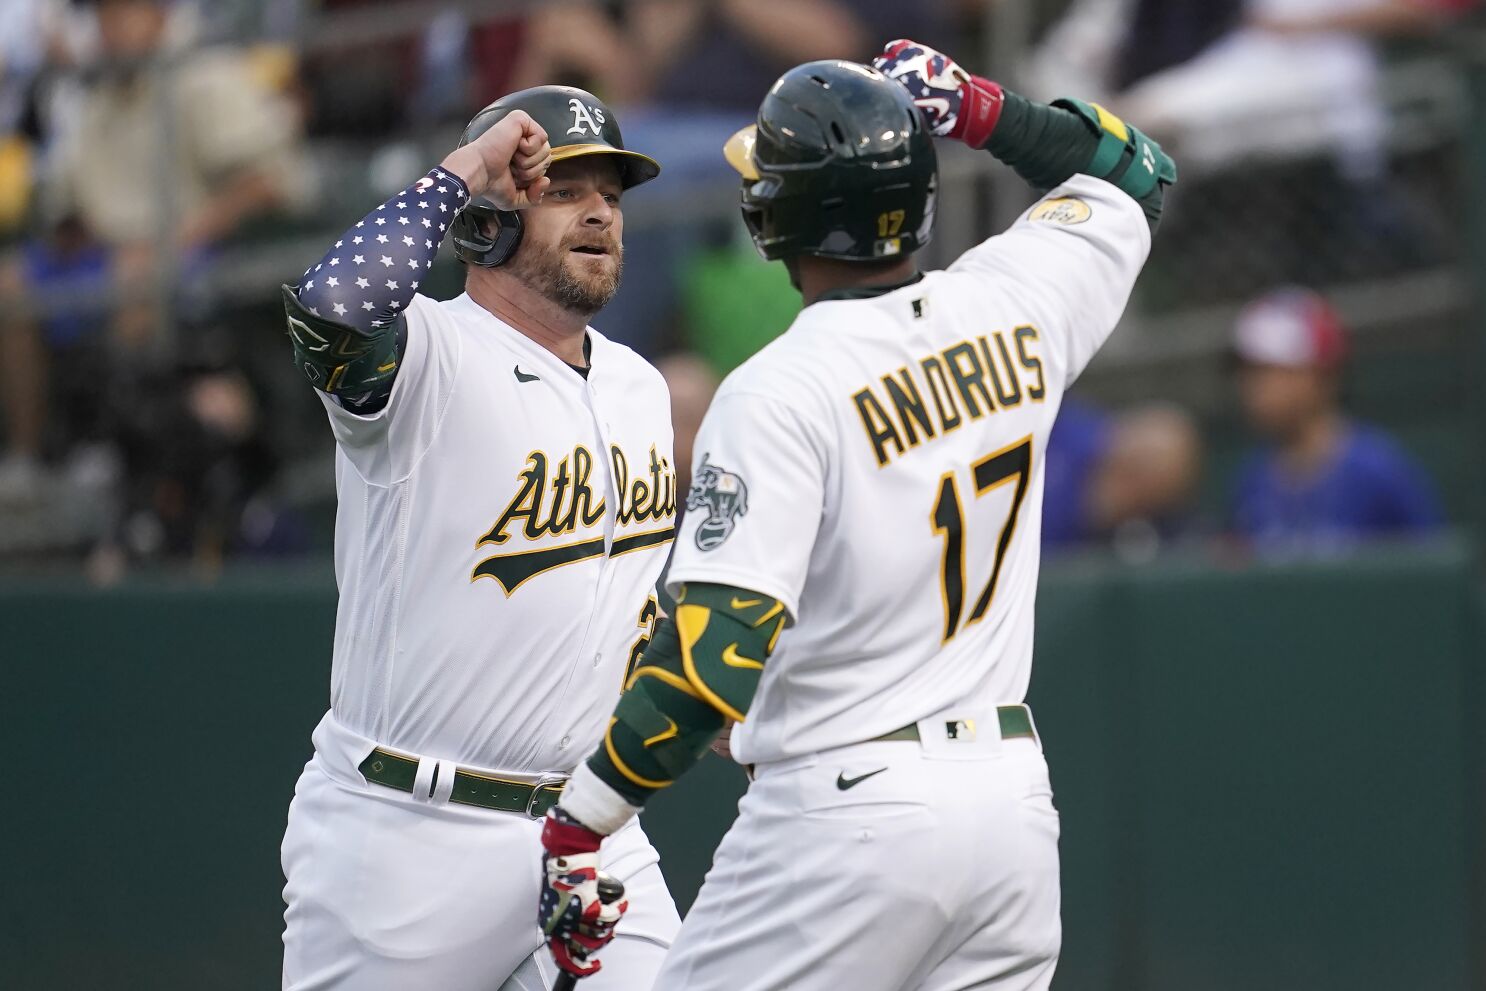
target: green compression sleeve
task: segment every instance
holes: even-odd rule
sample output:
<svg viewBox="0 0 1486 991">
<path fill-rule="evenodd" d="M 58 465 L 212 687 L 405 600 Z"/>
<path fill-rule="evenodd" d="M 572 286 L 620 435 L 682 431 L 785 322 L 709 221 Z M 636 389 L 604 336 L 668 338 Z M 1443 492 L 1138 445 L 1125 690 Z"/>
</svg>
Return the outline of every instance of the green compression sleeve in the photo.
<svg viewBox="0 0 1486 991">
<path fill-rule="evenodd" d="M 1035 103 L 1006 89 L 1001 117 L 985 148 L 1041 192 L 1055 187 L 1076 174 L 1087 174 L 1110 181 L 1139 202 L 1153 230 L 1159 225 L 1166 187 L 1176 182 L 1176 166 L 1154 141 L 1101 108 L 1075 100 L 1060 100 L 1050 105 Z"/>
<path fill-rule="evenodd" d="M 685 585 L 672 618 L 663 621 L 632 674 L 608 727 L 603 746 L 589 759 L 588 767 L 633 806 L 642 806 L 650 795 L 674 782 L 701 758 L 728 718 L 742 722 L 752 701 L 764 665 L 787 621 L 783 605 L 769 596 L 721 585 Z"/>
</svg>

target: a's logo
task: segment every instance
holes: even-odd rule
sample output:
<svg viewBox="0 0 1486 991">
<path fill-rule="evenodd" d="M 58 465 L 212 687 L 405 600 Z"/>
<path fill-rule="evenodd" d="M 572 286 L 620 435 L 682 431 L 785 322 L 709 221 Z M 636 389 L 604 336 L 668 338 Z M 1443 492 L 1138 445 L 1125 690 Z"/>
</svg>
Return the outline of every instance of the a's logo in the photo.
<svg viewBox="0 0 1486 991">
<path fill-rule="evenodd" d="M 689 511 L 707 511 L 707 517 L 698 527 L 695 537 L 696 546 L 702 551 L 709 551 L 721 545 L 730 535 L 735 527 L 737 518 L 747 514 L 747 485 L 741 477 L 709 463 L 705 454 L 687 497 L 686 506 Z"/>
<path fill-rule="evenodd" d="M 1088 221 L 1092 214 L 1092 208 L 1083 200 L 1072 196 L 1044 201 L 1032 210 L 1029 219 L 1033 221 L 1043 221 L 1067 225 L 1076 225 Z"/>
<path fill-rule="evenodd" d="M 516 380 L 521 383 L 526 383 L 539 380 L 539 376 L 528 373 L 524 373 L 517 364 L 513 369 Z"/>
<path fill-rule="evenodd" d="M 568 129 L 567 133 L 582 135 L 586 129 L 598 137 L 605 122 L 603 108 L 586 106 L 579 98 L 575 97 L 569 100 L 569 108 L 574 116 L 574 125 Z"/>
</svg>

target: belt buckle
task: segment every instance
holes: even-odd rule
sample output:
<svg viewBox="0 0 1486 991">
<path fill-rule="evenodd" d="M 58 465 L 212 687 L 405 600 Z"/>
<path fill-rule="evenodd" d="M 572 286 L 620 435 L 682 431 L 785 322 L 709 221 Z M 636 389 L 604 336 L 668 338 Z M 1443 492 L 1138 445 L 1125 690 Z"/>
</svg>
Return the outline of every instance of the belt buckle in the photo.
<svg viewBox="0 0 1486 991">
<path fill-rule="evenodd" d="M 529 818 L 536 820 L 545 817 L 536 813 L 534 809 L 544 790 L 555 785 L 564 785 L 570 776 L 566 774 L 549 773 L 540 775 L 533 789 L 526 806 L 525 813 Z"/>
</svg>

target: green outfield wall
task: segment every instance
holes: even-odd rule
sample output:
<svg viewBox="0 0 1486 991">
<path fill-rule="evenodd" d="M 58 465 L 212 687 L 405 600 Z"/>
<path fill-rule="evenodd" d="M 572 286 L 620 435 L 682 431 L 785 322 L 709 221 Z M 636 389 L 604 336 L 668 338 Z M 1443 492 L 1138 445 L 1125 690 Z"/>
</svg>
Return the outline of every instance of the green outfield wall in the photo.
<svg viewBox="0 0 1486 991">
<path fill-rule="evenodd" d="M 1486 668 L 1480 586 L 1467 548 L 1453 546 L 1284 567 L 1165 565 L 1134 571 L 1097 563 L 1054 566 L 1044 572 L 1032 699 L 1063 816 L 1065 951 L 1059 991 L 1453 991 L 1486 987 L 1482 966 Z M 325 573 L 236 574 L 212 587 L 142 581 L 103 593 L 63 582 L 0 584 L 0 736 L 4 757 L 4 876 L 0 892 L 0 988 L 257 989 L 277 986 L 282 904 L 278 846 L 295 777 L 309 753 L 309 733 L 326 703 L 335 587 Z M 646 819 L 680 903 L 689 905 L 745 783 L 737 767 L 713 758 L 659 801 Z"/>
</svg>

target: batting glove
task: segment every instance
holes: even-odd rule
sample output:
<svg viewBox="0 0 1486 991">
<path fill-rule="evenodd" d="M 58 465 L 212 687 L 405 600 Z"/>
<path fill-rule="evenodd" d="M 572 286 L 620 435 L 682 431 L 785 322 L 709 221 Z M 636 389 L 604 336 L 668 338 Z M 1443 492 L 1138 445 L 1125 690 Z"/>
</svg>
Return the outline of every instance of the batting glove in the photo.
<svg viewBox="0 0 1486 991">
<path fill-rule="evenodd" d="M 1004 102 L 1004 94 L 999 84 L 985 78 L 969 74 L 948 56 L 917 42 L 902 39 L 890 42 L 873 63 L 876 68 L 905 87 L 923 114 L 927 124 L 933 134 L 960 140 L 975 148 L 984 147 L 998 123 Z"/>
<path fill-rule="evenodd" d="M 550 951 L 560 969 L 580 977 L 591 975 L 601 969 L 601 962 L 592 957 L 614 937 L 616 925 L 628 907 L 627 899 L 604 905 L 599 896 L 598 852 L 603 837 L 584 826 L 557 807 L 548 812 L 543 831 L 543 882 L 537 920 Z"/>
</svg>

